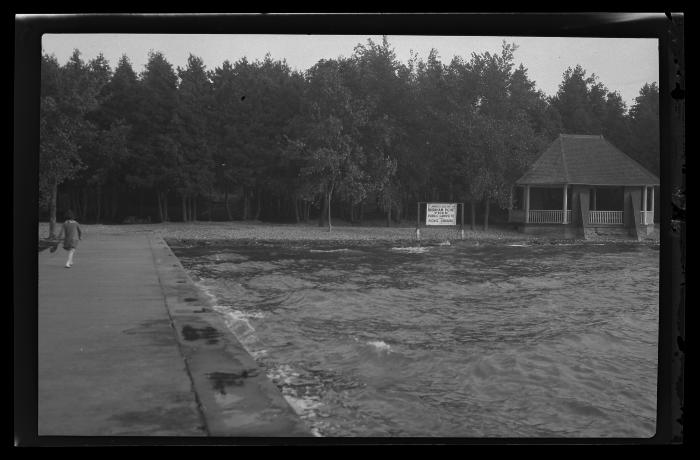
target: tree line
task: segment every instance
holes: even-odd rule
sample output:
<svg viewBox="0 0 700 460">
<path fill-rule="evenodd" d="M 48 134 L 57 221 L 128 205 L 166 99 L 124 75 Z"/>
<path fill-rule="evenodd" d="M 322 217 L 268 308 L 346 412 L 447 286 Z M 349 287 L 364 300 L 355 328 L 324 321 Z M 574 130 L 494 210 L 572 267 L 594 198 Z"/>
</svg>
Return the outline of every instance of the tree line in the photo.
<svg viewBox="0 0 700 460">
<path fill-rule="evenodd" d="M 580 66 L 566 69 L 556 95 L 549 97 L 538 91 L 523 65 L 514 66 L 515 45 L 504 42 L 499 53 L 473 53 L 468 59 L 458 56 L 445 64 L 434 49 L 424 60 L 413 54 L 406 64 L 399 61 L 385 36 L 380 44 L 371 40 L 356 46 L 351 57 L 321 60 L 305 72 L 293 71 L 284 60 L 239 60 L 208 70 L 201 58 L 191 54 L 184 68 L 174 68 L 160 52 L 151 51 L 144 69 L 138 76 L 125 54 L 113 70 L 102 54 L 85 63 L 77 49 L 64 66 L 52 55 L 42 54 L 40 138 L 40 215 L 48 215 L 53 235 L 57 209 L 72 208 L 83 221 L 120 222 L 128 215 L 160 221 L 232 220 L 307 221 L 312 218 L 331 228 L 332 216 L 354 223 L 363 221 L 368 208 L 382 213 L 388 225 L 414 216 L 417 201 L 468 201 L 473 229 L 478 207 L 486 229 L 491 208 L 506 209 L 513 183 L 559 133 L 601 134 L 656 175 L 659 167 L 658 87 L 655 83 L 645 84 L 629 111 L 618 92 L 609 90 Z"/>
</svg>

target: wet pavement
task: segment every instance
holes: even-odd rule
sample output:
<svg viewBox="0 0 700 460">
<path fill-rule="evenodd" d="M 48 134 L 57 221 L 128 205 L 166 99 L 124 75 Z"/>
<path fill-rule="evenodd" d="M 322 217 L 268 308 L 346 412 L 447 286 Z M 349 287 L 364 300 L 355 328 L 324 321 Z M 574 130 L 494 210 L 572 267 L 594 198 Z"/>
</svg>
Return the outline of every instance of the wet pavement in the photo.
<svg viewBox="0 0 700 460">
<path fill-rule="evenodd" d="M 86 235 L 75 254 L 73 268 L 64 268 L 66 253 L 61 247 L 57 252 L 41 251 L 38 256 L 38 351 L 38 436 L 166 436 L 205 437 L 308 436 L 309 432 L 279 391 L 226 327 L 221 318 L 212 308 L 211 300 L 199 291 L 162 239 L 147 233 Z"/>
</svg>

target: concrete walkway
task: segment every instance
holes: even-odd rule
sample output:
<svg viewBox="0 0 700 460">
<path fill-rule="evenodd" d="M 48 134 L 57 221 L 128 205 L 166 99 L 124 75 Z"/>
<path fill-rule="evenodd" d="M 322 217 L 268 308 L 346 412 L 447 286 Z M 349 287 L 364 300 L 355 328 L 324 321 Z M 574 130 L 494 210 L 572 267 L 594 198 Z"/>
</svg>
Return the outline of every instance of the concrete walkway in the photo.
<svg viewBox="0 0 700 460">
<path fill-rule="evenodd" d="M 146 233 L 113 235 L 86 235 L 77 250 L 72 269 L 64 268 L 66 253 L 61 247 L 53 254 L 46 250 L 39 253 L 38 376 L 38 435 L 122 436 L 308 436 L 308 431 L 272 383 L 225 326 L 222 319 L 211 307 L 162 239 Z"/>
</svg>

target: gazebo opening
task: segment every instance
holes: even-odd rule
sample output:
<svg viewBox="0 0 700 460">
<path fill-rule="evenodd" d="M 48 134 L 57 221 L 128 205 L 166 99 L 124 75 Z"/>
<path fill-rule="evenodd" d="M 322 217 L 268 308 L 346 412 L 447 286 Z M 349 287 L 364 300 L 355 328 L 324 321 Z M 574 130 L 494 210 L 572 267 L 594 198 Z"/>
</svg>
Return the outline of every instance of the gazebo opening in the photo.
<svg viewBox="0 0 700 460">
<path fill-rule="evenodd" d="M 559 210 L 563 209 L 564 201 L 563 195 L 561 187 L 551 188 L 531 187 L 530 192 L 530 209 L 537 210 Z M 570 210 L 572 209 L 571 191 L 570 187 L 567 191 L 567 209 Z"/>
<path fill-rule="evenodd" d="M 590 210 L 599 211 L 624 211 L 624 187 L 596 187 L 590 189 L 589 196 Z"/>
</svg>

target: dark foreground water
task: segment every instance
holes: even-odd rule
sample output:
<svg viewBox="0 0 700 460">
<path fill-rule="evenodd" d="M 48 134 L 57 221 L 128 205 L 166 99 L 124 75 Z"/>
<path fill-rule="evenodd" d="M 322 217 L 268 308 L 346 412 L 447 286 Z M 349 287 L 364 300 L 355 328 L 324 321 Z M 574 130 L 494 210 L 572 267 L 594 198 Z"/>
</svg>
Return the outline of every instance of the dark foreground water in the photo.
<svg viewBox="0 0 700 460">
<path fill-rule="evenodd" d="M 595 437 L 651 437 L 655 431 L 656 407 L 659 247 L 633 244 L 487 245 L 458 244 L 406 249 L 394 243 L 351 245 L 258 243 L 199 247 L 173 247 L 178 256 L 203 289 L 213 297 L 227 324 L 318 436 Z"/>
</svg>

